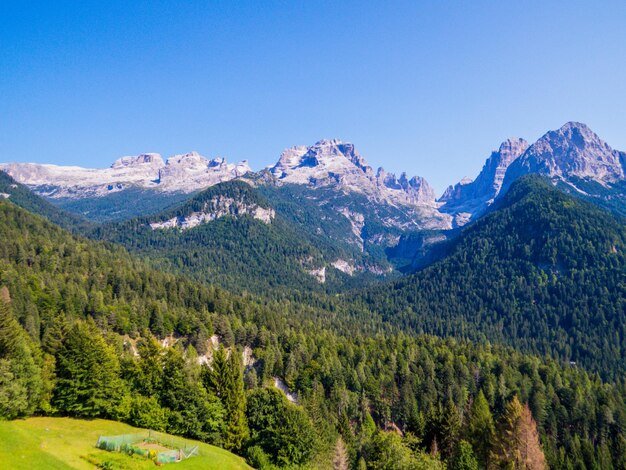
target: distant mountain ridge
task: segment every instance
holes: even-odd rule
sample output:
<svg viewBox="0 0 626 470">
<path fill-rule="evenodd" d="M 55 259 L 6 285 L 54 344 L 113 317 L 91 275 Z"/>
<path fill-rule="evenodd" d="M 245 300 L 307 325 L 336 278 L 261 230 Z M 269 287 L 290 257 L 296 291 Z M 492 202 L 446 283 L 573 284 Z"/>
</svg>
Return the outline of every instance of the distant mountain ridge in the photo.
<svg viewBox="0 0 626 470">
<path fill-rule="evenodd" d="M 91 169 L 74 166 L 62 166 L 45 164 L 19 163 L 0 164 L 0 169 L 9 174 L 41 195 L 53 198 L 83 198 L 100 197 L 131 188 L 154 189 L 166 192 L 179 192 L 188 193 L 204 189 L 220 182 L 226 181 L 242 176 L 251 170 L 246 161 L 232 165 L 222 158 L 208 159 L 194 152 L 173 156 L 164 161 L 160 154 L 149 153 L 119 158 L 107 169 Z"/>
</svg>

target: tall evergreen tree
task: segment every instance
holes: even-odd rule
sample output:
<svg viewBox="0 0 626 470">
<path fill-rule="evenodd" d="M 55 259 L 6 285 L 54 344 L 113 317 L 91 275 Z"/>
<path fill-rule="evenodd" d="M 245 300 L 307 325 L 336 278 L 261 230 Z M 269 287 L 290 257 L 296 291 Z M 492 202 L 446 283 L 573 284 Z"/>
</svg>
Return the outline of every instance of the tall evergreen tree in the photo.
<svg viewBox="0 0 626 470">
<path fill-rule="evenodd" d="M 520 449 L 522 445 L 521 424 L 523 408 L 516 395 L 506 406 L 504 413 L 499 422 L 496 437 L 492 451 L 491 461 L 499 468 L 512 469 L 517 469 L 521 468 L 521 456 Z"/>
<path fill-rule="evenodd" d="M 240 450 L 244 441 L 248 435 L 248 427 L 245 413 L 246 399 L 244 388 L 243 373 L 243 368 L 238 351 L 233 347 L 228 363 L 226 371 L 227 375 L 227 384 L 229 388 L 224 399 L 224 406 L 226 410 L 226 429 L 224 439 L 224 447 L 231 450 Z"/>
<path fill-rule="evenodd" d="M 229 356 L 224 347 L 221 345 L 213 354 L 213 360 L 210 366 L 203 366 L 202 379 L 206 389 L 215 394 L 222 404 L 225 411 L 225 429 L 223 437 L 223 446 L 230 450 L 239 450 L 248 434 L 245 410 L 246 403 L 243 376 L 243 368 L 238 351 L 233 347 Z"/>
<path fill-rule="evenodd" d="M 118 359 L 112 347 L 108 345 L 93 326 L 79 320 L 70 329 L 57 354 L 57 381 L 53 398 L 53 404 L 62 413 L 74 416 L 87 417 L 109 417 L 114 415 L 115 409 L 122 395 L 124 385 L 119 376 L 120 369 Z"/>
<path fill-rule="evenodd" d="M 460 440 L 457 451 L 455 455 L 451 466 L 451 470 L 478 470 L 479 466 L 475 455 L 471 445 L 466 440 Z"/>
<path fill-rule="evenodd" d="M 487 401 L 481 389 L 473 402 L 470 411 L 465 434 L 466 439 L 471 445 L 481 468 L 486 469 L 488 466 L 491 444 L 493 442 L 495 434 L 495 428 L 493 418 Z"/>
<path fill-rule="evenodd" d="M 444 410 L 441 425 L 441 445 L 440 449 L 444 458 L 450 460 L 454 455 L 458 444 L 461 427 L 461 416 L 458 409 L 450 399 L 449 399 Z"/>
</svg>

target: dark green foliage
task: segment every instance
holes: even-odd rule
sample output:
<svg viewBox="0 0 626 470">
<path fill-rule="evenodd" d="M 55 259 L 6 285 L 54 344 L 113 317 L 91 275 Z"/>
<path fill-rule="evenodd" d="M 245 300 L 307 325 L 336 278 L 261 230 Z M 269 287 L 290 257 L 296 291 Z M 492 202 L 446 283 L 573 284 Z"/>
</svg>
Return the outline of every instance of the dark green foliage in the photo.
<svg viewBox="0 0 626 470">
<path fill-rule="evenodd" d="M 223 429 L 224 421 L 224 409 L 218 398 L 206 391 L 199 381 L 193 379 L 186 374 L 186 363 L 182 353 L 175 348 L 171 348 L 166 351 L 163 361 L 163 374 L 161 383 L 160 398 L 161 406 L 170 410 L 169 415 L 168 431 L 178 434 L 210 442 L 218 442 Z"/>
<path fill-rule="evenodd" d="M 57 354 L 56 382 L 53 399 L 53 406 L 57 408 L 60 413 L 83 417 L 113 417 L 123 394 L 123 383 L 119 377 L 119 361 L 113 350 L 96 330 L 94 325 L 83 322 L 77 322 L 68 332 Z"/>
<path fill-rule="evenodd" d="M 210 368 L 204 365 L 202 374 L 204 386 L 218 397 L 225 411 L 225 427 L 222 440 L 223 446 L 230 450 L 240 450 L 248 434 L 245 412 L 245 396 L 242 367 L 240 359 L 240 354 L 235 348 L 227 359 L 225 348 L 221 345 L 213 354 L 213 361 Z"/>
<path fill-rule="evenodd" d="M 289 465 L 305 463 L 312 455 L 314 440 L 314 432 L 309 419 L 303 409 L 289 403 L 284 395 L 277 390 L 261 388 L 250 392 L 248 396 L 247 416 L 250 429 L 250 436 L 251 444 L 259 447 L 267 454 L 273 456 L 274 462 L 279 465 Z"/>
<path fill-rule="evenodd" d="M 0 419 L 10 419 L 31 414 L 39 404 L 44 385 L 40 365 L 36 364 L 32 349 L 26 334 L 15 319 L 8 304 L 0 298 Z"/>
<path fill-rule="evenodd" d="M 377 287 L 364 296 L 365 305 L 389 321 L 413 331 L 509 344 L 524 351 L 552 356 L 566 364 L 572 361 L 612 379 L 626 375 L 626 227 L 607 213 L 593 206 L 563 194 L 538 177 L 526 177 L 517 181 L 495 207 L 493 212 L 465 229 L 451 246 L 451 253 L 444 259 L 390 286 Z"/>
<path fill-rule="evenodd" d="M 323 222 L 324 227 L 338 229 L 335 219 L 339 218 L 344 221 L 339 225 L 341 237 L 327 237 L 312 229 L 309 218 L 301 218 L 316 206 L 306 199 L 297 201 L 285 196 L 282 192 L 263 191 L 276 199 L 276 217 L 268 224 L 254 218 L 239 207 L 274 208 L 260 191 L 241 181 L 229 181 L 210 187 L 179 206 L 153 215 L 100 226 L 89 232 L 89 237 L 115 242 L 148 259 L 157 268 L 192 276 L 198 280 L 235 290 L 284 296 L 286 290 L 321 291 L 362 284 L 377 277 L 373 275 L 359 272 L 349 276 L 331 267 L 331 263 L 339 259 L 349 260 L 354 266 L 373 264 L 384 268 L 388 266 L 383 256 L 372 260 L 372 254 L 363 255 L 358 247 L 345 240 L 346 233 L 351 234 L 350 224 L 343 215 L 334 214 L 333 223 Z M 151 229 L 150 224 L 205 211 L 225 210 L 218 203 L 225 200 L 235 201 L 224 216 L 190 229 Z M 327 266 L 326 282 L 322 285 L 309 271 Z M 330 219 L 330 215 L 325 213 L 323 219 Z"/>
<path fill-rule="evenodd" d="M 610 184 L 603 185 L 593 180 L 574 177 L 570 177 L 570 179 L 577 189 L 574 189 L 571 185 L 563 183 L 558 183 L 557 186 L 560 190 L 564 191 L 573 196 L 593 203 L 608 210 L 621 217 L 626 217 L 626 181 L 623 180 L 614 182 Z"/>
<path fill-rule="evenodd" d="M 451 403 L 464 418 L 459 436 L 466 436 L 468 402 L 478 402 L 481 389 L 493 418 L 500 419 L 513 394 L 532 406 L 550 468 L 618 466 L 625 458 L 626 390 L 622 379 L 607 384 L 581 367 L 572 367 L 550 359 L 529 356 L 503 346 L 403 333 L 398 322 L 384 322 L 380 315 L 338 299 L 317 295 L 302 296 L 300 300 L 264 300 L 247 295 L 238 296 L 165 273 L 151 270 L 119 248 L 79 239 L 7 203 L 0 202 L 0 289 L 7 286 L 15 314 L 21 325 L 31 325 L 35 350 L 40 339 L 45 350 L 61 357 L 75 324 L 92 317 L 102 339 L 91 343 L 109 348 L 119 361 L 123 395 L 112 412 L 108 405 L 100 409 L 103 416 L 111 412 L 119 419 L 140 421 L 153 414 L 157 425 L 167 418 L 166 430 L 218 443 L 223 442 L 227 419 L 221 399 L 202 385 L 195 350 L 208 349 L 206 338 L 215 330 L 224 344 L 239 352 L 245 345 L 253 349 L 257 379 L 251 383 L 247 412 L 251 436 L 242 453 L 252 445 L 256 458 L 274 463 L 305 462 L 331 455 L 339 433 L 346 445 L 351 465 L 367 464 L 372 437 L 382 429 L 399 429 L 407 435 L 400 443 L 415 456 L 421 456 L 436 442 L 442 447 L 444 412 Z M 276 376 L 282 377 L 297 394 L 300 406 L 289 404 L 279 391 L 255 388 Z M 150 333 L 163 337 L 174 333 L 178 343 L 164 354 Z"/>
</svg>

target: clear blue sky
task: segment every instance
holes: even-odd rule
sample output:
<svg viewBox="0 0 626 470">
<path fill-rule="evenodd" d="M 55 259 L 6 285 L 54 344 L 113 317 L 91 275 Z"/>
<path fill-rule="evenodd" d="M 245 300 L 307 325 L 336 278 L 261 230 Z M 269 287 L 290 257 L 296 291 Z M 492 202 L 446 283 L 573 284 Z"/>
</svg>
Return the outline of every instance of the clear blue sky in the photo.
<svg viewBox="0 0 626 470">
<path fill-rule="evenodd" d="M 611 145 L 626 151 L 626 2 L 466 1 L 349 2 L 189 1 L 115 1 L 37 2 L 0 0 L 0 161 L 29 161 L 104 167 L 120 156 L 155 150 L 165 156 L 192 150 L 233 160 L 248 159 L 255 170 L 275 161 L 283 147 L 312 143 L 327 136 L 352 141 L 372 166 L 425 176 L 438 191 L 466 175 L 475 177 L 488 155 L 505 137 L 518 136 L 532 140 L 572 119 L 585 122 Z"/>
</svg>

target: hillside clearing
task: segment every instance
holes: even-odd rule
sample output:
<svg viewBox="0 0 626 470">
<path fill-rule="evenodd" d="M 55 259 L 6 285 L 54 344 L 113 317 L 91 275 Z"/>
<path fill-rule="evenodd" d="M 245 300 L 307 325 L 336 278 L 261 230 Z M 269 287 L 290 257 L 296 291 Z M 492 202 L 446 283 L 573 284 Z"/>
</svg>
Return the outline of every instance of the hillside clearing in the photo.
<svg viewBox="0 0 626 470">
<path fill-rule="evenodd" d="M 104 420 L 82 420 L 67 418 L 37 418 L 0 422 L 0 466 L 14 469 L 43 470 L 68 469 L 93 470 L 96 464 L 111 462 L 111 468 L 128 469 L 152 469 L 157 468 L 153 462 L 144 458 L 127 456 L 123 454 L 96 449 L 95 445 L 100 435 L 113 435 L 139 432 L 138 429 L 122 423 Z M 199 442 L 189 441 L 199 446 L 200 455 L 172 465 L 178 470 L 207 469 L 242 470 L 250 469 L 243 459 L 223 449 Z"/>
</svg>

